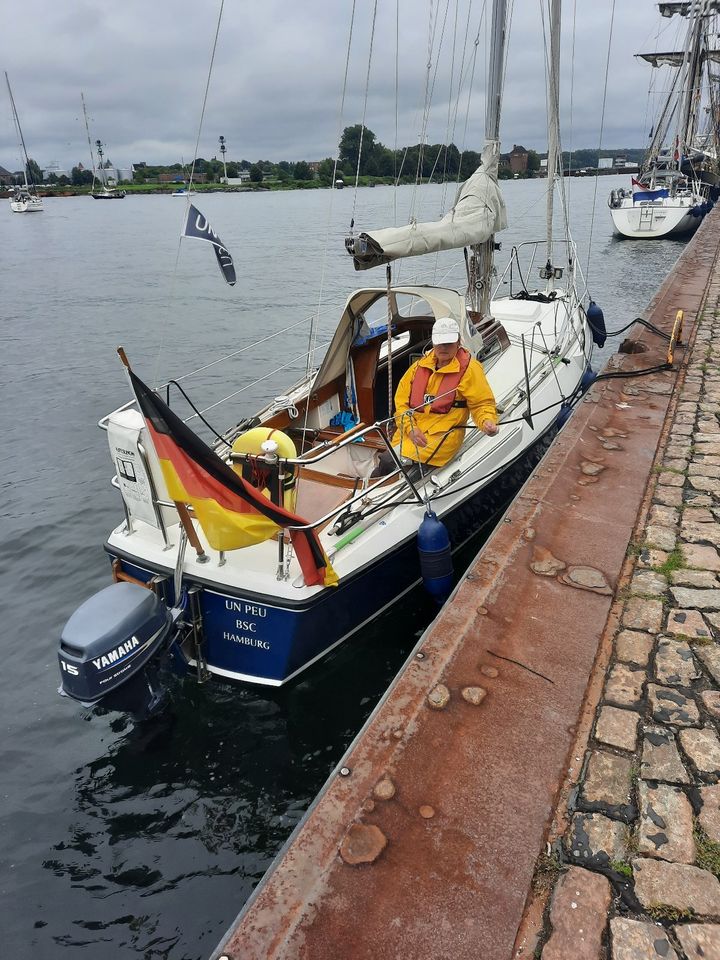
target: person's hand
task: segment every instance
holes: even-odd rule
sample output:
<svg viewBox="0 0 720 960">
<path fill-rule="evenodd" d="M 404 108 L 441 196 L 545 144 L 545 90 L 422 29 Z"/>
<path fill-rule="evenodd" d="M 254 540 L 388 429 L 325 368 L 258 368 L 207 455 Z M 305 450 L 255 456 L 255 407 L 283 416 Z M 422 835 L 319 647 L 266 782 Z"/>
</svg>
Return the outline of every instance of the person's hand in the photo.
<svg viewBox="0 0 720 960">
<path fill-rule="evenodd" d="M 493 436 L 498 433 L 498 428 L 497 424 L 492 421 L 486 419 L 483 423 L 481 429 L 486 435 Z"/>
<path fill-rule="evenodd" d="M 417 447 L 422 448 L 427 447 L 427 439 L 424 433 L 419 428 L 415 427 L 410 431 L 409 435 L 410 439 L 414 442 Z"/>
</svg>

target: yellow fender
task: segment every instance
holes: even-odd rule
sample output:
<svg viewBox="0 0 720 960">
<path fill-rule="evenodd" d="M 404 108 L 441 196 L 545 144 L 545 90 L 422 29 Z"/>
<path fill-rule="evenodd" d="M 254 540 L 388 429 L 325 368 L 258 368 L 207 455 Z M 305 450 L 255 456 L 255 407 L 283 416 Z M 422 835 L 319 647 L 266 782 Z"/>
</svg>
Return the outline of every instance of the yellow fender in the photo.
<svg viewBox="0 0 720 960">
<path fill-rule="evenodd" d="M 259 426 L 251 429 L 240 435 L 232 444 L 232 452 L 260 456 L 265 455 L 261 445 L 268 440 L 274 441 L 277 445 L 277 454 L 281 460 L 285 458 L 293 459 L 297 457 L 296 447 L 292 439 L 286 434 L 279 430 L 268 427 Z M 285 476 L 283 480 L 283 497 L 285 509 L 294 512 L 296 496 L 296 467 L 291 465 L 284 468 Z M 247 464 L 236 462 L 232 464 L 234 471 L 242 476 Z M 267 487 L 261 491 L 267 498 L 271 498 L 270 491 Z"/>
</svg>

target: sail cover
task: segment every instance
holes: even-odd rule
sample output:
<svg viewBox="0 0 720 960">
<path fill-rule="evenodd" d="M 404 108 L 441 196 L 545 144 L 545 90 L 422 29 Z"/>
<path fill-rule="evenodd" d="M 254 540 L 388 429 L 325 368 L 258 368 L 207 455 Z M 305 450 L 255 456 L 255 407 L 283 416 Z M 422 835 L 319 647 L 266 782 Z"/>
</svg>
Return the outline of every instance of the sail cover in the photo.
<svg viewBox="0 0 720 960">
<path fill-rule="evenodd" d="M 396 259 L 438 252 L 482 243 L 507 226 L 505 205 L 497 181 L 499 144 L 494 142 L 486 145 L 482 153 L 480 166 L 460 188 L 453 208 L 439 221 L 422 223 L 413 222 L 405 226 L 368 232 L 346 240 L 346 249 L 353 257 L 355 269 L 362 270 L 387 263 Z"/>
</svg>

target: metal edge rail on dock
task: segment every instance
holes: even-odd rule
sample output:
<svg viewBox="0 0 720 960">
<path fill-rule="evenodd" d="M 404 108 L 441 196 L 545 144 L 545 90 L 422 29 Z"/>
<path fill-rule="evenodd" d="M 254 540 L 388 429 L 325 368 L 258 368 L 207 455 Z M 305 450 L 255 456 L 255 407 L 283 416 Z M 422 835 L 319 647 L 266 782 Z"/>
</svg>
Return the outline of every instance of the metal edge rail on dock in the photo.
<svg viewBox="0 0 720 960">
<path fill-rule="evenodd" d="M 675 370 L 633 380 L 607 380 L 594 386 L 523 487 L 442 611 L 431 625 L 212 956 L 240 960 L 280 958 L 407 958 L 440 957 L 511 960 L 539 855 L 565 780 L 590 678 L 666 420 L 671 395 L 685 364 L 684 350 L 677 349 Z M 720 269 L 720 209 L 709 214 L 650 304 L 644 317 L 669 333 L 678 309 L 685 311 L 685 339 L 691 337 L 712 274 Z M 633 371 L 663 362 L 666 342 L 636 327 L 631 337 L 643 352 L 613 355 L 605 370 Z"/>
</svg>

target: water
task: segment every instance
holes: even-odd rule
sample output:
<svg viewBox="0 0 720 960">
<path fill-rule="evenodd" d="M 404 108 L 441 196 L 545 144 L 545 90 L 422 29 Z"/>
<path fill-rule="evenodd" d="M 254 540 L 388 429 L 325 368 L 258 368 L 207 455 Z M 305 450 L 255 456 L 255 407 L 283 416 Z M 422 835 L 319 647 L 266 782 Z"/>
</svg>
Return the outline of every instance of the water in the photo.
<svg viewBox="0 0 720 960">
<path fill-rule="evenodd" d="M 92 715 L 57 697 L 56 640 L 67 617 L 87 596 L 110 580 L 101 542 L 121 513 L 104 436 L 94 423 L 129 395 L 114 347 L 123 344 L 138 374 L 154 383 L 241 348 L 314 312 L 324 289 L 321 340 L 332 330 L 339 302 L 354 286 L 384 283 L 384 272 L 355 276 L 341 242 L 354 211 L 359 227 L 391 223 L 395 204 L 401 221 L 407 214 L 414 190 L 379 188 L 335 193 L 323 191 L 199 196 L 196 200 L 234 256 L 239 280 L 235 289 L 225 287 L 208 244 L 186 241 L 178 257 L 177 241 L 185 203 L 165 196 L 129 197 L 118 204 L 85 198 L 48 199 L 43 215 L 17 216 L 0 206 L 0 261 L 3 265 L 2 499 L 0 551 L 3 670 L 0 676 L 2 800 L 0 827 L 0 919 L 6 956 L 38 959 L 83 956 L 193 960 L 209 954 L 408 654 L 434 609 L 419 591 L 287 689 L 272 693 L 178 681 L 168 716 L 143 730 L 117 717 Z M 599 184 L 589 279 L 592 295 L 603 306 L 609 328 L 624 325 L 644 308 L 683 247 L 678 241 L 620 241 L 612 239 L 605 199 L 621 178 L 603 178 Z M 189 381 L 193 397 L 204 407 L 304 351 L 308 327 L 302 326 Z M 518 181 L 504 185 L 512 227 L 503 237 L 503 255 L 524 236 L 544 236 L 544 182 Z M 209 414 L 218 428 L 254 411 L 258 399 L 281 392 L 304 367 L 299 361 L 255 389 L 241 392 L 224 413 Z M 587 263 L 594 181 L 574 179 L 571 186 L 573 221 L 583 269 Z M 437 217 L 444 188 L 431 185 L 416 193 L 418 219 Z M 436 279 L 440 282 L 457 258 L 449 255 L 437 262 Z M 399 273 L 409 283 L 415 266 Z"/>
</svg>

